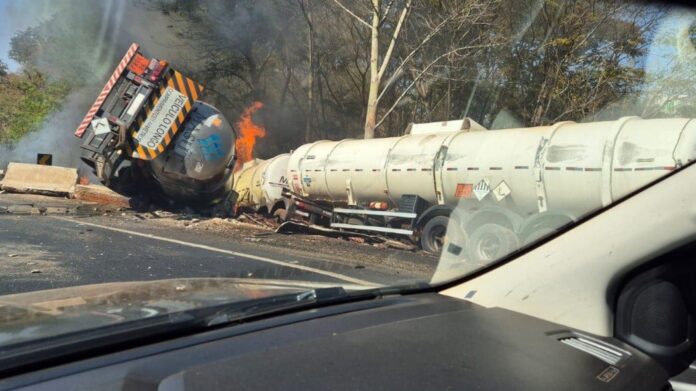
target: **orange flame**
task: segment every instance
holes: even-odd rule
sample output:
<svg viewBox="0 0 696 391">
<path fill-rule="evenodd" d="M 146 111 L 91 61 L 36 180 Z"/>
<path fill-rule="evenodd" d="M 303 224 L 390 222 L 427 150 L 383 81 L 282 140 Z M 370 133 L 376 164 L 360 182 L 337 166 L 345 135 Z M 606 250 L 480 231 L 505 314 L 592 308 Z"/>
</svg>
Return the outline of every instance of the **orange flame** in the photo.
<svg viewBox="0 0 696 391">
<path fill-rule="evenodd" d="M 236 124 L 239 134 L 235 144 L 237 160 L 237 170 L 242 166 L 242 164 L 253 159 L 254 146 L 258 137 L 262 138 L 266 136 L 266 132 L 264 127 L 253 122 L 252 115 L 265 105 L 261 102 L 256 101 L 244 110 L 239 120 Z"/>
</svg>

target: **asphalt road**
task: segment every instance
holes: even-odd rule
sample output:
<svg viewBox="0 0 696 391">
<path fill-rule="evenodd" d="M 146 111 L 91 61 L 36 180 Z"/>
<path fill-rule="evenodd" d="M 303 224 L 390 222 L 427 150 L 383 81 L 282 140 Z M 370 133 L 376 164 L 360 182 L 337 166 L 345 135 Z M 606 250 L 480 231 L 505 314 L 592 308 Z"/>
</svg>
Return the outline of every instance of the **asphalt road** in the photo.
<svg viewBox="0 0 696 391">
<path fill-rule="evenodd" d="M 356 264 L 354 259 L 339 260 L 323 257 L 320 251 L 302 253 L 283 251 L 283 249 L 246 243 L 220 235 L 195 234 L 183 228 L 162 226 L 146 221 L 138 221 L 132 216 L 88 216 L 76 217 L 0 214 L 0 295 L 70 286 L 109 282 L 201 277 L 236 277 L 306 281 L 343 285 L 393 285 L 413 281 L 414 277 L 402 271 Z"/>
</svg>

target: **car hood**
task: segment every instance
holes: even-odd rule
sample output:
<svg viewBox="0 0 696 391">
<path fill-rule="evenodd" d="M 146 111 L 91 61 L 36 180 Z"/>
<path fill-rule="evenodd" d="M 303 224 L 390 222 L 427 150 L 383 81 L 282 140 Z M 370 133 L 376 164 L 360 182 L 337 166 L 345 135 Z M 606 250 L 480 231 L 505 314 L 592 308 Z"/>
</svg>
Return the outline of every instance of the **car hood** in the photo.
<svg viewBox="0 0 696 391">
<path fill-rule="evenodd" d="M 120 323 L 216 305 L 287 294 L 298 293 L 327 286 L 326 284 L 296 281 L 261 280 L 225 278 L 207 278 L 203 279 L 180 279 L 140 282 L 122 282 L 80 286 L 10 295 L 0 297 L 0 346 L 9 345 Z"/>
</svg>

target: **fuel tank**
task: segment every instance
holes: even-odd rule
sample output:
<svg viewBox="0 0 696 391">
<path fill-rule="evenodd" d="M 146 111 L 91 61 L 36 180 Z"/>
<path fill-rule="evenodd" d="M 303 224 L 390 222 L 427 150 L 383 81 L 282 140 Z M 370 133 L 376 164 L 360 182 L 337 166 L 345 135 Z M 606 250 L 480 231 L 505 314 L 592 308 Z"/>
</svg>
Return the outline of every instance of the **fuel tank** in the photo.
<svg viewBox="0 0 696 391">
<path fill-rule="evenodd" d="M 200 204 L 213 204 L 224 198 L 231 189 L 232 168 L 234 164 L 236 135 L 234 129 L 220 111 L 207 103 L 196 101 L 183 127 L 177 134 L 167 150 L 151 161 L 146 163 L 146 170 L 155 180 L 164 194 L 178 201 Z"/>
</svg>

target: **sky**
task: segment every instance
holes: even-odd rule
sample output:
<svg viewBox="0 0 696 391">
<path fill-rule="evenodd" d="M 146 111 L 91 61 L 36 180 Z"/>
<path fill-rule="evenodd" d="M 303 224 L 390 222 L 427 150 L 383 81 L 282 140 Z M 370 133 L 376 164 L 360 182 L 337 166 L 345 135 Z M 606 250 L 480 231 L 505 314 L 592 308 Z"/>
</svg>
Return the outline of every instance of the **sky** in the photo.
<svg viewBox="0 0 696 391">
<path fill-rule="evenodd" d="M 0 0 L 0 60 L 8 64 L 10 70 L 15 71 L 20 66 L 8 57 L 8 53 L 10 48 L 10 40 L 15 33 L 37 24 L 42 20 L 50 15 L 49 8 L 50 0 Z"/>
</svg>

